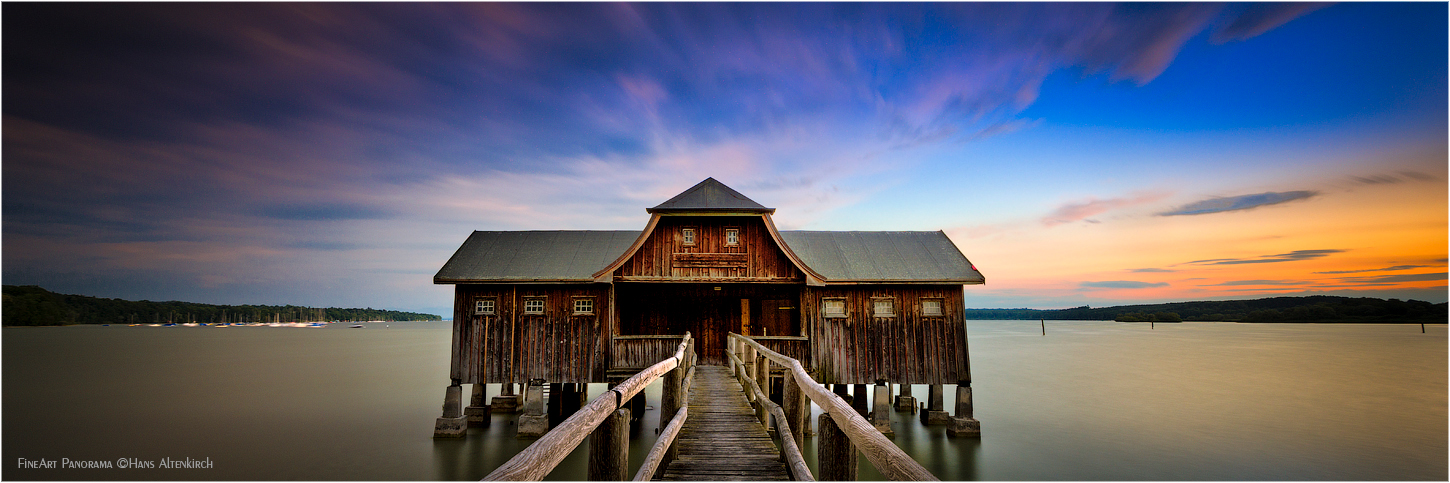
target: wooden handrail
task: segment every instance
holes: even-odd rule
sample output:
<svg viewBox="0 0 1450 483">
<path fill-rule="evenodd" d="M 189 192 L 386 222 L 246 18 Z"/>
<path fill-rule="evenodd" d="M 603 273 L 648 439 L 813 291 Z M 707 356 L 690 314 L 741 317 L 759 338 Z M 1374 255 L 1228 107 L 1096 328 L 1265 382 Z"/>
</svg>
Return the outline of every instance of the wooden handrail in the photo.
<svg viewBox="0 0 1450 483">
<path fill-rule="evenodd" d="M 787 421 L 788 420 L 782 408 L 768 398 L 755 380 L 747 374 L 744 378 L 748 385 L 755 403 L 763 406 L 774 417 L 774 425 L 782 442 L 782 451 L 795 481 L 816 481 L 802 455 Z M 742 373 L 744 373 L 744 364 L 737 356 L 727 351 L 727 355 L 733 363 L 741 366 Z"/>
<path fill-rule="evenodd" d="M 690 367 L 681 384 L 685 398 L 680 408 L 670 422 L 661 432 L 659 437 L 634 477 L 633 481 L 650 481 L 653 477 L 659 466 L 663 461 L 665 453 L 674 442 L 688 417 L 688 395 L 695 372 L 694 367 Z"/>
<path fill-rule="evenodd" d="M 677 350 L 673 355 L 634 375 L 588 403 L 567 419 L 485 477 L 483 481 L 538 481 L 544 478 L 597 427 L 625 403 L 662 375 L 679 366 L 685 357 L 692 334 L 686 331 Z"/>
<path fill-rule="evenodd" d="M 770 360 L 787 368 L 793 375 L 797 384 L 806 395 L 826 412 L 850 440 L 883 475 L 893 480 L 930 481 L 940 481 L 936 477 L 875 429 L 873 425 L 833 393 L 827 391 L 806 372 L 799 361 L 782 355 L 769 349 L 749 338 L 732 332 L 728 337 L 748 345 Z"/>
</svg>

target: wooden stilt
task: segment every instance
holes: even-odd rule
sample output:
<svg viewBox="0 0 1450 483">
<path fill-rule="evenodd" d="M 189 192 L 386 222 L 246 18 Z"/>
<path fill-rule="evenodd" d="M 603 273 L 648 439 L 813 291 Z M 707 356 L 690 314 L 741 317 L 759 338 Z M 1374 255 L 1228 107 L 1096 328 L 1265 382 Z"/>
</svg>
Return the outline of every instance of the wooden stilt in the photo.
<svg viewBox="0 0 1450 483">
<path fill-rule="evenodd" d="M 821 414 L 818 423 L 817 449 L 819 472 L 816 476 L 819 481 L 857 481 L 857 451 L 844 432 L 840 430 L 829 414 Z"/>
<path fill-rule="evenodd" d="M 629 422 L 632 418 L 628 408 L 620 408 L 607 418 L 590 434 L 589 464 L 586 477 L 591 481 L 626 481 L 629 477 L 628 472 Z"/>
</svg>

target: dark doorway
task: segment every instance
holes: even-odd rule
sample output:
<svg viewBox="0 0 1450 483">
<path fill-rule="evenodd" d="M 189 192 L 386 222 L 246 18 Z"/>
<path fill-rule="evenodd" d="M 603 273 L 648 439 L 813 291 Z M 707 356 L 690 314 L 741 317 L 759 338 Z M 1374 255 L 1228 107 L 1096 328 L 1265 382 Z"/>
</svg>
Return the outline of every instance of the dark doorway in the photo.
<svg viewBox="0 0 1450 483">
<path fill-rule="evenodd" d="M 616 297 L 621 335 L 677 335 L 689 330 L 696 339 L 696 350 L 702 364 L 725 364 L 726 333 L 735 332 L 750 335 L 798 335 L 798 311 L 794 310 L 799 299 L 799 287 L 792 285 L 758 284 L 722 284 L 624 283 L 616 283 Z"/>
</svg>

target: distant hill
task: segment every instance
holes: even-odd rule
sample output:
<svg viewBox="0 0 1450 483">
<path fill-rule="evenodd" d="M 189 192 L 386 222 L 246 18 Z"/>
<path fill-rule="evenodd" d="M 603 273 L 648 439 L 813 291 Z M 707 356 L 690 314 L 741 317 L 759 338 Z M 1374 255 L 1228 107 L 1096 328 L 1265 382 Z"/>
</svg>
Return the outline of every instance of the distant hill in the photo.
<svg viewBox="0 0 1450 483">
<path fill-rule="evenodd" d="M 240 305 L 217 305 L 172 301 L 164 302 L 136 301 L 54 293 L 36 286 L 3 285 L 2 323 L 6 326 L 36 326 L 82 324 L 113 324 L 187 322 L 217 323 L 224 322 L 287 322 L 391 320 L 399 321 L 418 320 L 442 320 L 437 315 L 365 308 L 318 308 L 294 306 Z"/>
<path fill-rule="evenodd" d="M 966 309 L 965 318 L 971 320 L 1014 319 L 1155 321 L 1209 321 L 1266 322 L 1366 323 L 1445 323 L 1450 313 L 1446 303 L 1432 304 L 1424 301 L 1330 296 L 1307 296 L 1303 297 L 1277 297 L 1252 300 L 1202 301 L 1092 308 L 1087 306 L 1065 309 L 1047 310 L 1025 309 Z"/>
</svg>

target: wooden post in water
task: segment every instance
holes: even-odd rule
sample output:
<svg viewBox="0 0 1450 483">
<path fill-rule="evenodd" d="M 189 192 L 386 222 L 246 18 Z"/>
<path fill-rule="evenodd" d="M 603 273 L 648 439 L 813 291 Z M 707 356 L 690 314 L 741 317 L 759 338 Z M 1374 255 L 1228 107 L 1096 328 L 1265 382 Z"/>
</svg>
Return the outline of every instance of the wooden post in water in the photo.
<svg viewBox="0 0 1450 483">
<path fill-rule="evenodd" d="M 659 428 L 665 428 L 678 410 L 683 404 L 682 383 L 683 375 L 687 367 L 682 365 L 664 374 L 659 419 Z"/>
<path fill-rule="evenodd" d="M 434 438 L 446 438 L 465 437 L 468 424 L 467 418 L 462 411 L 462 388 L 458 380 L 454 379 L 452 384 L 446 388 L 445 399 L 442 408 L 442 416 L 436 420 Z"/>
<path fill-rule="evenodd" d="M 846 435 L 836 424 L 829 414 L 824 413 L 819 416 L 817 441 L 818 447 L 817 451 L 819 472 L 816 476 L 819 481 L 857 481 L 857 451 Z"/>
<path fill-rule="evenodd" d="M 628 479 L 629 462 L 628 458 L 630 410 L 626 407 L 617 410 L 603 421 L 590 435 L 589 464 L 586 477 L 591 481 L 624 481 Z"/>
<path fill-rule="evenodd" d="M 491 421 L 491 408 L 486 402 L 488 401 L 487 396 L 486 384 L 482 383 L 474 383 L 472 389 L 472 394 L 469 407 L 464 408 L 464 413 L 468 420 L 468 425 L 472 427 L 488 427 Z"/>
<path fill-rule="evenodd" d="M 927 410 L 921 413 L 921 423 L 928 425 L 946 425 L 953 424 L 950 415 L 944 410 L 943 393 L 944 389 L 942 385 L 938 384 L 929 385 L 929 390 L 927 404 Z"/>
<path fill-rule="evenodd" d="M 756 373 L 755 377 L 757 384 L 761 389 L 765 401 L 757 401 L 758 415 L 762 425 L 772 434 L 774 434 L 773 429 L 770 424 L 770 415 L 767 409 L 768 405 L 765 402 L 769 400 L 770 394 L 770 386 L 769 382 L 770 366 L 770 361 L 766 358 L 764 354 L 758 354 L 755 360 Z"/>
<path fill-rule="evenodd" d="M 894 432 L 891 426 L 890 416 L 892 412 L 890 401 L 891 391 L 891 384 L 883 380 L 877 382 L 874 388 L 874 395 L 871 413 L 871 421 L 874 427 L 883 434 L 889 437 L 894 437 Z"/>
<path fill-rule="evenodd" d="M 524 392 L 525 399 L 522 409 L 522 414 L 518 417 L 517 430 L 517 438 L 532 438 L 541 436 L 549 430 L 549 424 L 548 417 L 545 413 L 542 380 L 533 380 L 528 383 Z"/>
<path fill-rule="evenodd" d="M 558 425 L 564 418 L 563 411 L 563 403 L 566 398 L 563 391 L 564 384 L 560 383 L 550 383 L 548 386 L 548 394 L 546 401 L 549 425 L 551 427 Z"/>
<path fill-rule="evenodd" d="M 852 388 L 853 399 L 852 406 L 863 417 L 867 417 L 869 414 L 871 401 L 866 384 L 855 384 Z"/>
<path fill-rule="evenodd" d="M 1045 336 L 1045 319 L 1040 319 L 1040 322 L 1042 330 L 1042 335 Z"/>
</svg>

